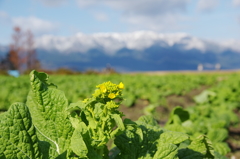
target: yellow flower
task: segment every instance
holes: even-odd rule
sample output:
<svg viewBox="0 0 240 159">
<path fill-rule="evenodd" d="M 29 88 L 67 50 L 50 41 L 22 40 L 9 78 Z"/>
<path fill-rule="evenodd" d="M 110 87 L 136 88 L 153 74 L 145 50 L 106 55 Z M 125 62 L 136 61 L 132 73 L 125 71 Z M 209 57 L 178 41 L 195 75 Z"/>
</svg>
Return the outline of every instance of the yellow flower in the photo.
<svg viewBox="0 0 240 159">
<path fill-rule="evenodd" d="M 87 98 L 83 100 L 83 103 L 87 103 L 88 102 L 88 98 Z"/>
<path fill-rule="evenodd" d="M 116 102 L 111 101 L 109 102 L 107 102 L 106 105 L 108 109 L 112 109 L 117 108 L 120 106 L 115 103 Z"/>
<path fill-rule="evenodd" d="M 100 88 L 101 92 L 106 93 L 107 89 L 105 85 L 101 85 Z"/>
<path fill-rule="evenodd" d="M 113 93 L 111 93 L 107 96 L 111 99 L 113 99 L 117 96 Z"/>
<path fill-rule="evenodd" d="M 119 89 L 124 89 L 124 85 L 121 81 L 118 86 Z"/>
</svg>

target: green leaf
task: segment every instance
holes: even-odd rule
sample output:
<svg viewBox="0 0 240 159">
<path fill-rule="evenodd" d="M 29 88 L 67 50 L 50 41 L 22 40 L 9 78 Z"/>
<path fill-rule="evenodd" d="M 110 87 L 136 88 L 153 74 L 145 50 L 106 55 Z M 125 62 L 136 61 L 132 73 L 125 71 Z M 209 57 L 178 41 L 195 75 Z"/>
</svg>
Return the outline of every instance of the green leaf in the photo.
<svg viewBox="0 0 240 159">
<path fill-rule="evenodd" d="M 140 156 L 143 155 L 139 153 L 141 153 L 141 145 L 143 138 L 142 140 L 143 133 L 142 135 L 142 130 L 135 125 L 129 125 L 125 127 L 127 128 L 126 129 L 124 133 L 125 134 L 122 134 L 116 137 L 116 138 L 114 141 L 115 145 L 118 147 L 121 152 L 121 154 L 119 154 L 118 158 L 122 159 L 133 158 L 138 158 L 139 154 Z"/>
<path fill-rule="evenodd" d="M 114 119 L 116 123 L 116 124 L 121 131 L 124 131 L 125 129 L 125 127 L 122 120 L 121 116 L 118 114 L 113 114 L 112 117 Z"/>
<path fill-rule="evenodd" d="M 209 139 L 213 142 L 221 142 L 225 140 L 228 136 L 228 132 L 227 130 L 222 128 L 217 128 L 219 129 L 211 129 L 209 130 L 207 135 Z"/>
<path fill-rule="evenodd" d="M 86 125 L 82 122 L 81 121 L 78 125 L 78 126 L 74 131 L 73 135 L 71 139 L 71 147 L 74 153 L 80 157 L 81 158 L 87 158 L 92 159 L 90 158 L 98 159 L 102 159 L 102 156 L 98 154 L 98 152 L 91 144 L 92 139 L 91 138 L 89 135 L 88 129 Z"/>
<path fill-rule="evenodd" d="M 178 147 L 177 145 L 189 139 L 189 135 L 180 132 L 164 131 L 156 125 L 155 121 L 150 116 L 141 117 L 136 123 L 129 120 L 130 119 L 123 121 L 126 125 L 126 130 L 124 134 L 117 136 L 114 143 L 115 143 L 120 152 L 116 159 L 123 159 L 133 158 L 138 159 L 178 159 Z M 151 125 L 149 125 L 147 121 L 151 121 Z"/>
<path fill-rule="evenodd" d="M 167 125 L 175 123 L 176 124 L 180 124 L 188 120 L 189 120 L 190 116 L 189 112 L 186 110 L 185 111 L 182 107 L 176 106 L 178 107 L 175 107 L 172 111 L 170 115 L 170 117 L 167 123 Z"/>
<path fill-rule="evenodd" d="M 189 149 L 180 149 L 178 153 L 179 159 L 204 159 L 204 155 L 199 152 Z M 211 159 L 213 159 L 212 157 Z"/>
<path fill-rule="evenodd" d="M 187 133 L 188 131 L 186 130 L 189 130 L 185 127 L 181 125 L 177 124 L 168 124 L 170 125 L 166 125 L 164 128 L 168 130 L 173 131 Z"/>
<path fill-rule="evenodd" d="M 148 124 L 154 126 L 159 126 L 156 120 L 150 115 L 143 115 L 145 116 L 141 116 L 138 120 L 137 122 L 139 123 L 143 123 Z"/>
<path fill-rule="evenodd" d="M 161 143 L 168 143 L 175 144 L 179 144 L 184 141 L 189 139 L 189 136 L 187 134 L 179 132 L 170 131 L 166 131 L 160 135 L 160 138 L 158 142 Z"/>
<path fill-rule="evenodd" d="M 87 157 L 88 151 L 88 149 L 83 139 L 82 134 L 82 130 L 76 129 L 75 130 L 71 139 L 71 147 L 74 153 L 77 155 L 82 158 Z"/>
<path fill-rule="evenodd" d="M 37 158 L 41 158 L 41 154 L 38 143 L 38 139 L 36 135 L 36 131 L 32 122 L 31 116 L 28 109 L 26 105 L 21 103 L 15 103 L 10 106 L 10 107 L 8 111 L 0 115 L 0 158 L 2 159 L 7 158 L 5 159 L 12 158 L 30 158 L 28 159 Z"/>
<path fill-rule="evenodd" d="M 192 141 L 190 145 L 186 148 L 184 149 L 180 149 L 179 151 L 179 155 L 178 155 L 180 159 L 204 159 L 202 158 L 214 159 L 214 150 L 212 144 L 208 138 L 206 136 L 202 135 Z"/>
<path fill-rule="evenodd" d="M 154 156 L 153 159 L 178 159 L 177 152 L 178 154 L 178 147 L 176 145 L 169 143 L 162 143 L 158 145 L 158 147 L 157 151 Z"/>
<path fill-rule="evenodd" d="M 39 73 L 36 71 L 32 71 L 30 74 L 30 79 L 31 89 L 27 99 L 27 104 L 32 115 L 33 124 L 34 124 L 37 131 L 37 134 L 40 140 L 49 143 L 50 145 L 46 158 L 55 158 L 58 156 L 64 156 L 68 150 L 70 145 L 71 138 L 74 129 L 71 124 L 69 118 L 68 120 L 66 109 L 68 105 L 68 102 L 63 92 L 59 90 L 52 84 L 48 84 L 48 75 L 44 73 Z"/>
<path fill-rule="evenodd" d="M 230 159 L 228 158 L 227 157 L 222 155 L 215 151 L 214 156 L 215 154 L 215 159 Z"/>
<path fill-rule="evenodd" d="M 116 123 L 117 127 L 116 129 L 112 131 L 110 135 L 111 135 L 112 139 L 113 138 L 118 135 L 122 133 L 125 129 L 125 127 L 123 123 L 122 119 L 119 114 L 113 114 L 112 117 Z"/>
<path fill-rule="evenodd" d="M 218 143 L 213 143 L 214 150 L 220 154 L 221 155 L 225 155 L 231 151 L 231 150 L 227 144 L 228 143 L 220 142 L 216 142 Z"/>
<path fill-rule="evenodd" d="M 199 104 L 204 103 L 205 103 L 209 101 L 210 97 L 215 97 L 216 95 L 216 93 L 212 91 L 206 90 L 205 89 L 202 93 L 194 97 L 194 99 L 196 103 L 201 103 Z"/>
<path fill-rule="evenodd" d="M 140 159 L 146 158 L 144 159 L 150 158 L 148 159 L 153 158 L 157 150 L 157 141 L 159 138 L 161 133 L 163 133 L 163 130 L 156 126 L 148 125 L 148 124 L 141 121 L 133 122 L 128 119 L 124 121 L 126 129 L 124 133 L 116 137 L 114 141 L 115 145 L 117 146 L 121 153 L 117 156 L 117 158 L 122 159 L 127 159 L 131 158 Z"/>
</svg>

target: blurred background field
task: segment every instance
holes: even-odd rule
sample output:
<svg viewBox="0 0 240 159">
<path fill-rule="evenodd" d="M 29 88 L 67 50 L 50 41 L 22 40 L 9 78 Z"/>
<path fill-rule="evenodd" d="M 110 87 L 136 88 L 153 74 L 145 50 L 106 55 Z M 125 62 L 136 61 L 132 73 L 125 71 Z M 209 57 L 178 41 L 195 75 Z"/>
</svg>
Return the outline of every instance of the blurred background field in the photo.
<svg viewBox="0 0 240 159">
<path fill-rule="evenodd" d="M 141 73 L 121 74 L 117 73 L 111 74 L 89 74 L 67 75 L 50 75 L 49 81 L 57 85 L 59 89 L 64 91 L 69 103 L 73 103 L 91 96 L 96 88 L 96 85 L 108 81 L 115 83 L 123 82 L 125 87 L 123 93 L 124 100 L 120 107 L 120 111 L 124 112 L 125 116 L 122 118 L 129 118 L 135 121 L 142 115 L 150 115 L 154 117 L 161 126 L 167 127 L 168 126 L 171 131 L 171 125 L 168 121 L 172 119 L 172 115 L 177 107 L 180 107 L 189 112 L 193 123 L 195 123 L 199 132 L 208 134 L 208 131 L 215 128 L 227 130 L 227 135 L 222 140 L 232 149 L 225 155 L 239 157 L 240 142 L 239 138 L 240 128 L 239 120 L 240 122 L 240 88 L 240 73 L 236 71 L 231 73 L 217 72 L 194 73 L 174 72 L 166 73 L 159 75 L 159 73 Z M 28 77 L 27 75 L 23 75 L 17 78 L 10 76 L 1 75 L 0 82 L 1 86 L 0 101 L 0 108 L 1 112 L 5 112 L 13 102 L 26 102 L 30 86 Z M 184 128 L 184 131 L 189 130 Z"/>
<path fill-rule="evenodd" d="M 30 87 L 28 74 L 33 70 L 49 73 L 51 82 L 56 84 L 60 90 L 64 91 L 69 103 L 77 102 L 92 95 L 98 84 L 108 81 L 115 83 L 123 82 L 125 86 L 123 93 L 124 99 L 119 109 L 125 114 L 124 118 L 136 120 L 143 115 L 152 115 L 160 125 L 174 131 L 181 131 L 190 135 L 205 134 L 213 141 L 214 148 L 229 158 L 240 158 L 240 75 L 240 0 L 223 1 L 217 0 L 197 0 L 193 1 L 185 0 L 138 0 L 125 1 L 91 0 L 87 1 L 81 0 L 56 0 L 52 1 L 42 0 L 0 0 L 0 112 L 6 112 L 13 102 L 26 102 Z M 181 118 L 182 114 L 188 117 Z M 213 138 L 214 134 L 218 139 Z"/>
</svg>

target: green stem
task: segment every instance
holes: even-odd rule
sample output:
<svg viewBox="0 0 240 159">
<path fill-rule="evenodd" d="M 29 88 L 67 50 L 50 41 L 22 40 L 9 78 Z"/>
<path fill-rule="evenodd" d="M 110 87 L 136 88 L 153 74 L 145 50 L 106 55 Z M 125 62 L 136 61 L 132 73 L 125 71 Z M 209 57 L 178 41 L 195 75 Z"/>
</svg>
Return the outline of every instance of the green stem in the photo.
<svg viewBox="0 0 240 159">
<path fill-rule="evenodd" d="M 104 148 L 105 147 L 102 148 L 97 150 L 97 152 L 103 159 Z"/>
</svg>

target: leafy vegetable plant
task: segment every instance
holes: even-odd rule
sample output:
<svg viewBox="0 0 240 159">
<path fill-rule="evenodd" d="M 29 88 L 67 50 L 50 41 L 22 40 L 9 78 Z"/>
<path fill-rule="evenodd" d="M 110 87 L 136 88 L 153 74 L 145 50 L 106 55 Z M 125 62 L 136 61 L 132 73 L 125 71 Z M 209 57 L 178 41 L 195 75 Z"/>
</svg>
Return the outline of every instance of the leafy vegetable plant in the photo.
<svg viewBox="0 0 240 159">
<path fill-rule="evenodd" d="M 199 135 L 193 139 L 188 133 L 172 131 L 160 127 L 154 119 L 150 116 L 142 116 L 135 122 L 128 119 L 122 120 L 123 114 L 117 109 L 122 100 L 122 91 L 124 88 L 124 83 L 115 84 L 108 82 L 100 84 L 90 98 L 69 105 L 64 93 L 58 89 L 56 85 L 49 83 L 47 74 L 33 71 L 30 74 L 30 83 L 31 87 L 26 104 L 22 103 L 16 103 L 12 104 L 7 112 L 0 114 L 0 159 L 16 158 L 45 159 L 126 159 L 132 158 L 136 159 L 190 159 L 219 158 L 224 157 L 217 153 L 214 149 L 211 142 L 206 135 Z M 109 151 L 107 144 L 109 140 L 114 140 L 115 146 Z"/>
</svg>

